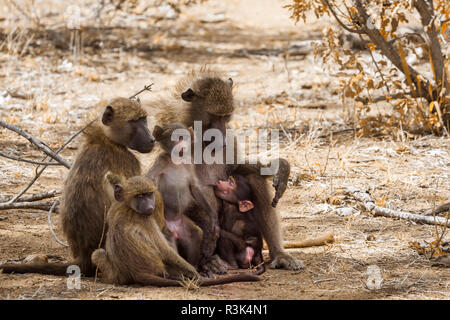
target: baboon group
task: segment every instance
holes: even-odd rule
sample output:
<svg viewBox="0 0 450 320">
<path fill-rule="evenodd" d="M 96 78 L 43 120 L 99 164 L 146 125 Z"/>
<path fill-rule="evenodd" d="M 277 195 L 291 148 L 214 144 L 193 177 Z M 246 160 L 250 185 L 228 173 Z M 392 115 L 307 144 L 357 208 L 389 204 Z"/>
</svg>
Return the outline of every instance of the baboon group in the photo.
<svg viewBox="0 0 450 320">
<path fill-rule="evenodd" d="M 201 121 L 203 132 L 209 129 L 218 129 L 226 138 L 226 129 L 234 110 L 233 81 L 214 70 L 203 68 L 188 74 L 172 89 L 156 98 L 145 109 L 137 99 L 115 98 L 108 103 L 97 121 L 85 130 L 84 142 L 64 182 L 60 212 L 63 229 L 74 260 L 66 263 L 0 264 L 3 273 L 32 273 L 64 275 L 69 265 L 78 265 L 83 275 L 89 277 L 100 271 L 102 281 L 119 284 L 134 284 L 158 286 L 180 286 L 183 279 L 194 279 L 201 285 L 211 285 L 242 281 L 257 281 L 265 266 L 262 254 L 263 239 L 267 242 L 270 258 L 270 268 L 303 269 L 302 263 L 287 253 L 283 246 L 280 222 L 275 207 L 287 187 L 290 165 L 285 159 L 278 159 L 278 171 L 272 176 L 261 176 L 260 171 L 264 164 L 175 163 L 171 156 L 173 149 L 190 141 L 172 139 L 174 130 L 184 129 L 191 133 L 190 143 L 194 142 L 193 121 Z M 160 145 L 161 152 L 150 169 L 143 173 L 139 161 L 130 149 L 144 154 L 151 152 L 156 143 Z M 151 133 L 148 127 L 146 110 L 150 110 L 158 122 Z M 215 277 L 236 268 L 251 269 L 248 273 Z M 275 191 L 273 199 L 267 181 L 271 177 Z M 226 151 L 226 139 L 216 142 Z M 208 146 L 202 141 L 202 149 Z"/>
</svg>

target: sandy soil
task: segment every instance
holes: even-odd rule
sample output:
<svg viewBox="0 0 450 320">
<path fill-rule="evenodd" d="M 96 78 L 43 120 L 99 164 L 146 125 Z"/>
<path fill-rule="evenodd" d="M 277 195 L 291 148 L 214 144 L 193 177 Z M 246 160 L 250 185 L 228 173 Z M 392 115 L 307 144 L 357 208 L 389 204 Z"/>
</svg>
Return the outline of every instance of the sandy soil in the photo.
<svg viewBox="0 0 450 320">
<path fill-rule="evenodd" d="M 90 118 L 100 100 L 115 96 L 128 96 L 154 81 L 154 92 L 163 92 L 193 67 L 209 64 L 227 72 L 237 85 L 236 95 L 237 109 L 231 125 L 236 128 L 272 127 L 284 129 L 280 154 L 291 162 L 293 170 L 289 187 L 278 206 L 286 241 L 317 237 L 332 230 L 337 242 L 328 246 L 289 250 L 293 255 L 305 263 L 303 271 L 268 270 L 259 283 L 232 284 L 195 290 L 109 285 L 83 277 L 80 290 L 68 290 L 66 277 L 0 274 L 0 299 L 450 299 L 450 270 L 436 266 L 410 246 L 411 241 L 433 241 L 443 230 L 435 226 L 415 224 L 409 221 L 372 216 L 351 199 L 340 197 L 335 190 L 350 186 L 369 191 L 374 199 L 387 207 L 419 213 L 450 199 L 450 144 L 448 138 L 399 134 L 357 138 L 352 131 L 341 131 L 353 127 L 348 121 L 354 106 L 351 100 L 343 105 L 337 91 L 338 78 L 333 72 L 325 71 L 311 53 L 284 57 L 283 50 L 304 41 L 320 39 L 326 20 L 296 25 L 289 19 L 289 12 L 281 7 L 284 2 L 275 0 L 211 1 L 181 14 L 177 22 L 164 20 L 150 25 L 147 20 L 119 16 L 113 21 L 123 27 L 107 29 L 85 28 L 83 36 L 85 40 L 81 65 L 72 63 L 73 57 L 68 47 L 71 34 L 60 27 L 60 17 L 50 14 L 52 9 L 46 8 L 42 21 L 53 26 L 49 32 L 36 32 L 30 42 L 31 32 L 25 32 L 19 37 L 8 37 L 12 24 L 6 8 L 1 8 L 0 17 L 0 117 L 16 124 L 56 148 Z M 18 261 L 34 253 L 52 254 L 66 261 L 70 259 L 70 251 L 56 243 L 49 231 L 46 212 L 37 210 L 0 210 L 0 262 Z M 2 197 L 13 195 L 22 189 L 34 175 L 35 166 L 0 158 L 0 193 Z M 2 151 L 38 160 L 42 156 L 27 141 L 10 131 L 0 129 L 0 145 Z M 52 166 L 34 185 L 29 193 L 61 188 L 67 169 Z M 373 291 L 369 283 L 371 266 L 379 267 L 381 287 Z M 73 162 L 80 140 L 76 139 L 61 155 Z M 5 90 L 34 95 L 30 100 L 9 97 Z M 353 215 L 339 216 L 334 208 L 353 207 Z M 138 155 L 146 168 L 152 164 L 156 151 L 149 156 Z M 63 239 L 58 219 L 54 217 L 56 232 Z M 224 13 L 224 19 L 218 14 L 213 17 L 217 22 L 201 22 L 210 19 L 212 13 Z M 381 104 L 373 108 L 374 112 L 384 112 L 385 106 Z M 150 101 L 150 92 L 141 96 L 145 103 Z M 28 23 L 23 18 L 13 22 L 17 25 Z M 329 132 L 335 132 L 330 144 Z M 327 207 L 326 202 L 338 198 Z M 443 239 L 450 240 L 448 233 Z"/>
</svg>

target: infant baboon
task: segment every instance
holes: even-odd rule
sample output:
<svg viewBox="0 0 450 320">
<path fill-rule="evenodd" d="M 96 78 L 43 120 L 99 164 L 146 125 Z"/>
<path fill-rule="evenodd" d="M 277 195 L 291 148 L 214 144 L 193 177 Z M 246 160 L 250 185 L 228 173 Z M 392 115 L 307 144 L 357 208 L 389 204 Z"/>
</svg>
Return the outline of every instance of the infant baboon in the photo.
<svg viewBox="0 0 450 320">
<path fill-rule="evenodd" d="M 185 152 L 191 152 L 192 138 L 192 131 L 179 123 L 172 123 L 163 127 L 155 126 L 153 135 L 163 150 L 146 176 L 156 181 L 158 189 L 161 193 L 164 201 L 164 214 L 167 227 L 172 233 L 171 242 L 181 256 L 194 266 L 198 266 L 202 254 L 206 255 L 211 250 L 207 246 L 215 243 L 219 235 L 218 220 L 218 214 L 209 201 L 203 194 L 202 186 L 199 181 L 193 163 L 175 163 L 171 155 L 178 150 L 177 156 Z M 190 212 L 196 215 L 197 221 L 201 221 L 200 228 L 185 214 L 195 205 L 201 209 L 196 212 Z M 181 129 L 179 140 L 172 141 L 172 135 L 177 129 Z"/>
<path fill-rule="evenodd" d="M 168 242 L 161 230 L 164 214 L 164 204 L 160 193 L 151 179 L 137 176 L 128 179 L 122 184 L 115 184 L 113 188 L 116 202 L 112 204 L 107 216 L 108 230 L 106 237 L 105 249 L 97 249 L 92 253 L 92 262 L 99 267 L 103 278 L 106 282 L 120 284 L 136 284 L 158 286 L 180 286 L 184 277 L 198 280 L 199 285 L 211 285 L 242 281 L 258 281 L 259 279 L 256 275 L 248 274 L 242 274 L 216 279 L 201 279 L 195 268 L 181 257 Z"/>
<path fill-rule="evenodd" d="M 93 276 L 95 270 L 91 262 L 91 253 L 99 247 L 104 221 L 104 216 L 111 204 L 110 196 L 103 186 L 103 180 L 105 173 L 109 171 L 127 178 L 141 174 L 140 163 L 133 153 L 127 149 L 132 149 L 142 153 L 147 153 L 151 151 L 154 145 L 154 139 L 147 126 L 147 114 L 137 101 L 124 98 L 115 98 L 105 108 L 100 122 L 96 122 L 84 131 L 86 135 L 85 140 L 69 172 L 64 184 L 60 213 L 64 232 L 66 236 L 75 261 L 67 264 L 39 264 L 2 266 L 3 272 L 30 273 L 39 273 L 65 275 L 68 264 L 77 264 L 85 276 Z"/>
<path fill-rule="evenodd" d="M 263 245 L 261 232 L 259 230 L 258 222 L 255 216 L 255 212 L 257 209 L 252 201 L 254 198 L 246 177 L 239 175 L 231 176 L 226 180 L 219 180 L 215 186 L 215 195 L 226 202 L 223 207 L 223 211 L 220 216 L 220 236 L 217 246 L 217 251 L 220 257 L 226 261 L 232 269 L 241 268 L 246 268 L 258 266 L 258 269 L 261 273 L 265 271 L 264 263 L 262 255 L 262 249 Z"/>
</svg>

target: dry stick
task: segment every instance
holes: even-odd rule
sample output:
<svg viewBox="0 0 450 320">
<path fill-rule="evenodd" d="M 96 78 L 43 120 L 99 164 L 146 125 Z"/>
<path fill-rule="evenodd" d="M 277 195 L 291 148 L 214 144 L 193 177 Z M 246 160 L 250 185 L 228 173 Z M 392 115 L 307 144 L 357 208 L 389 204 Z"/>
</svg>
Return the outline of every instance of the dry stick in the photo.
<svg viewBox="0 0 450 320">
<path fill-rule="evenodd" d="M 17 195 L 7 202 L 10 203 L 10 204 L 16 202 L 24 193 L 28 191 L 31 187 L 41 175 L 47 167 L 50 164 L 46 164 L 38 171 L 37 171 L 35 176 L 25 188 Z M 67 145 L 88 127 L 95 122 L 98 118 L 98 117 L 91 121 L 82 128 L 76 132 L 60 147 L 54 152 L 54 155 L 58 155 Z M 144 86 L 144 89 L 141 90 L 130 97 L 130 99 L 132 99 L 141 93 L 145 91 L 151 91 L 151 87 L 153 86 L 153 82 L 152 84 Z M 10 125 L 4 122 L 0 120 L 0 124 L 5 123 L 9 129 Z M 70 164 L 69 166 L 66 168 L 70 168 Z"/>
<path fill-rule="evenodd" d="M 33 164 L 41 165 L 56 166 L 62 165 L 61 163 L 57 162 L 44 162 L 26 159 L 10 155 L 0 152 L 0 156 L 13 160 L 18 161 L 25 162 Z"/>
<path fill-rule="evenodd" d="M 54 208 L 59 202 L 60 201 L 56 200 L 51 207 L 48 213 L 48 222 L 50 231 L 52 234 L 55 240 L 61 245 L 65 247 L 69 247 L 69 245 L 61 241 L 56 235 L 53 229 L 52 218 L 52 213 Z"/>
<path fill-rule="evenodd" d="M 8 203 L 13 203 L 17 201 L 34 183 L 39 177 L 47 167 L 47 165 L 46 165 L 40 169 L 32 180 L 20 193 L 11 199 Z M 98 119 L 98 117 L 90 122 L 81 129 L 74 134 L 59 148 L 55 151 L 55 154 L 57 154 L 63 150 L 71 141 L 88 127 Z"/>
<path fill-rule="evenodd" d="M 11 203 L 7 202 L 9 203 L 0 203 L 0 210 L 15 209 L 37 209 L 47 211 L 51 208 L 52 204 L 52 202 L 21 202 Z"/>
<path fill-rule="evenodd" d="M 141 93 L 145 91 L 151 91 L 151 87 L 155 84 L 153 83 L 149 84 L 151 85 L 145 85 L 143 89 L 133 95 L 128 98 L 131 99 L 132 99 L 139 95 Z"/>
<path fill-rule="evenodd" d="M 44 165 L 44 167 L 40 169 L 32 180 L 18 195 L 12 198 L 9 202 L 9 203 L 13 203 L 17 201 L 34 183 L 40 176 L 47 167 L 49 165 Z M 59 148 L 54 152 L 56 156 L 59 152 L 60 152 L 76 137 L 81 133 L 88 127 L 97 120 L 98 120 L 98 117 L 91 121 L 82 128 L 75 133 Z M 145 91 L 151 91 L 152 84 L 144 86 L 144 88 L 135 94 L 130 97 L 130 99 L 131 99 L 135 97 L 141 93 Z"/>
<path fill-rule="evenodd" d="M 4 127 L 15 132 L 24 137 L 37 147 L 39 149 L 56 161 L 68 168 L 70 168 L 70 164 L 58 155 L 41 141 L 30 134 L 26 132 L 12 124 L 10 124 L 4 121 L 0 120 L 0 126 Z"/>
<path fill-rule="evenodd" d="M 356 200 L 360 201 L 367 211 L 373 212 L 375 216 L 383 216 L 393 218 L 397 218 L 409 220 L 416 222 L 428 224 L 433 225 L 442 225 L 450 228 L 450 220 L 440 217 L 433 217 L 420 215 L 407 212 L 390 209 L 377 206 L 373 201 L 371 197 L 368 193 L 352 187 L 349 187 L 345 190 L 347 194 L 353 196 Z"/>
<path fill-rule="evenodd" d="M 39 193 L 19 199 L 18 198 L 17 202 L 29 202 L 41 200 L 54 197 L 60 194 L 61 194 L 61 190 L 49 190 L 51 191 L 47 191 Z M 10 200 L 5 198 L 0 198 L 0 202 L 7 202 Z"/>
<path fill-rule="evenodd" d="M 450 211 L 450 201 L 449 201 L 435 208 L 425 212 L 424 215 L 428 216 L 432 215 L 436 215 L 446 211 Z"/>
<path fill-rule="evenodd" d="M 101 237 L 98 247 L 99 250 L 101 248 L 101 244 L 102 244 L 106 227 L 106 224 L 107 210 L 105 205 L 104 214 L 104 219 L 102 231 Z M 94 280 L 94 284 L 96 283 L 98 275 L 98 270 L 99 268 L 97 264 L 96 268 Z"/>
</svg>

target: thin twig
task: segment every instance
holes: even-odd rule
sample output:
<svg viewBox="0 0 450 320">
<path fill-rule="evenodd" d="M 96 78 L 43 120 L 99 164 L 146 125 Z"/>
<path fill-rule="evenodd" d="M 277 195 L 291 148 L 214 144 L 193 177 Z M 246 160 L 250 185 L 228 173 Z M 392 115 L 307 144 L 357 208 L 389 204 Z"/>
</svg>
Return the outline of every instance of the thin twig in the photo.
<svg viewBox="0 0 450 320">
<path fill-rule="evenodd" d="M 149 84 L 151 85 L 145 85 L 143 89 L 133 95 L 128 98 L 131 99 L 132 99 L 139 95 L 141 93 L 145 91 L 151 91 L 151 87 L 155 84 L 153 83 Z"/>
<path fill-rule="evenodd" d="M 334 278 L 327 278 L 329 279 L 324 279 L 314 280 L 313 283 L 315 284 L 328 281 L 334 281 L 338 279 Z"/>
<path fill-rule="evenodd" d="M 40 170 L 36 172 L 35 176 L 29 184 L 17 195 L 10 200 L 9 203 L 13 203 L 17 201 L 34 183 L 39 177 L 47 167 L 47 164 L 40 169 Z M 55 151 L 55 154 L 57 154 L 63 150 L 70 142 L 88 127 L 98 119 L 99 118 L 95 118 L 95 119 L 91 121 L 86 125 L 75 133 L 59 148 Z"/>
<path fill-rule="evenodd" d="M 428 216 L 432 215 L 436 215 L 446 211 L 450 211 L 450 201 L 439 206 L 434 209 L 432 209 L 424 213 L 424 215 Z"/>
<path fill-rule="evenodd" d="M 10 155 L 0 152 L 0 156 L 13 160 L 17 161 L 30 163 L 33 164 L 41 165 L 54 166 L 58 166 L 62 165 L 61 163 L 57 162 L 44 162 L 26 159 Z"/>
<path fill-rule="evenodd" d="M 106 226 L 107 209 L 105 205 L 104 212 L 104 218 L 102 232 L 101 237 L 98 247 L 99 250 L 101 248 L 101 244 L 102 244 L 105 232 Z M 98 264 L 96 267 L 94 280 L 94 284 L 96 283 L 98 275 L 98 268 L 99 270 Z"/>
<path fill-rule="evenodd" d="M 353 33 L 361 34 L 365 34 L 366 33 L 362 30 L 353 29 L 344 24 L 338 17 L 332 6 L 328 0 L 323 0 L 331 12 L 338 23 L 347 31 Z"/>
<path fill-rule="evenodd" d="M 56 200 L 51 207 L 48 213 L 48 222 L 50 231 L 52 234 L 55 240 L 61 245 L 65 247 L 69 247 L 69 245 L 61 241 L 56 235 L 53 229 L 52 218 L 52 213 L 55 206 L 59 204 L 59 202 L 60 201 Z"/>
<path fill-rule="evenodd" d="M 10 124 L 2 120 L 0 120 L 0 126 L 4 127 L 12 131 L 13 131 L 27 139 L 39 149 L 56 161 L 68 168 L 70 168 L 70 164 L 58 155 L 41 141 L 30 134 L 24 131 L 16 126 L 12 124 Z"/>
</svg>

